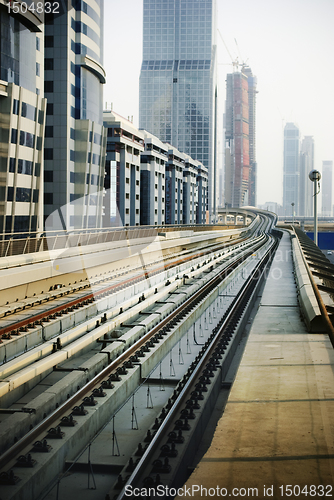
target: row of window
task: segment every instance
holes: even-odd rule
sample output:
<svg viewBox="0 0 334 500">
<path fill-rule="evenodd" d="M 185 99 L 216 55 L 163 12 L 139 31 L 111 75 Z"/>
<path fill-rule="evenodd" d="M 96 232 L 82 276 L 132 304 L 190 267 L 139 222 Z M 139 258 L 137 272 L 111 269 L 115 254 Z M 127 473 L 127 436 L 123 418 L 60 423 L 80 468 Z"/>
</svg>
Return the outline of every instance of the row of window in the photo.
<svg viewBox="0 0 334 500">
<path fill-rule="evenodd" d="M 86 174 L 79 172 L 75 172 L 71 171 L 70 174 L 70 182 L 76 184 L 83 184 L 84 180 L 84 175 Z M 87 173 L 86 176 L 86 184 L 97 185 L 95 186 L 99 185 L 99 180 L 100 176 L 96 174 L 91 174 Z"/>
<path fill-rule="evenodd" d="M 87 36 L 92 40 L 98 45 L 100 45 L 100 38 L 98 34 L 91 28 L 84 23 L 80 21 L 76 21 L 72 18 L 71 22 L 71 26 L 73 30 L 77 33 L 82 33 Z"/>
<path fill-rule="evenodd" d="M 37 189 L 33 189 L 22 187 L 16 187 L 15 194 L 15 201 L 18 202 L 29 202 L 29 204 L 32 200 L 34 203 L 38 203 L 39 194 L 39 190 Z M 9 202 L 13 202 L 14 200 L 14 187 L 8 187 L 7 190 L 7 201 Z"/>
<path fill-rule="evenodd" d="M 35 139 L 36 139 L 35 135 L 29 132 L 26 132 L 21 130 L 19 134 L 19 145 L 20 145 L 31 148 L 35 148 Z M 13 144 L 17 144 L 18 136 L 18 130 L 13 128 L 11 132 L 11 143 Z M 42 137 L 37 137 L 36 144 L 36 149 L 40 151 L 42 148 Z"/>
<path fill-rule="evenodd" d="M 36 163 L 35 165 L 35 169 L 32 161 L 22 159 L 18 159 L 17 162 L 17 173 L 22 174 L 29 175 L 33 175 L 33 171 L 36 177 L 40 177 L 40 163 Z M 16 158 L 11 157 L 9 160 L 9 172 L 15 173 L 16 169 Z"/>
<path fill-rule="evenodd" d="M 5 221 L 5 232 L 12 232 L 12 224 L 14 221 L 13 228 L 14 232 L 36 231 L 37 227 L 37 216 L 21 216 L 18 215 L 14 216 L 6 216 Z M 3 228 L 3 216 L 0 216 L 0 227 Z"/>
<path fill-rule="evenodd" d="M 38 117 L 38 121 L 39 124 L 43 124 L 44 118 L 44 113 L 42 110 L 38 110 L 36 107 L 29 104 L 25 102 L 22 102 L 21 107 L 21 116 L 29 119 L 35 122 Z M 18 115 L 20 114 L 20 104 L 19 100 L 15 99 L 13 99 L 13 114 Z M 38 116 L 37 115 L 38 112 Z"/>
<path fill-rule="evenodd" d="M 76 11 L 80 11 L 85 13 L 99 25 L 100 23 L 100 17 L 96 11 L 89 5 L 83 0 L 72 0 L 72 5 L 75 9 Z M 96 2 L 99 4 L 99 1 Z"/>
</svg>

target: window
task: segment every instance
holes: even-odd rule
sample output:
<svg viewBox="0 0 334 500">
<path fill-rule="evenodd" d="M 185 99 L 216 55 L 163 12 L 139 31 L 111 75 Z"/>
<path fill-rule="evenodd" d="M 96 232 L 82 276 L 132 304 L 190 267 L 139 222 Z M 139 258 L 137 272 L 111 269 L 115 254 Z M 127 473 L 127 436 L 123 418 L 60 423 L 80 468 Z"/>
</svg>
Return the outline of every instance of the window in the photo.
<svg viewBox="0 0 334 500">
<path fill-rule="evenodd" d="M 14 189 L 14 188 L 10 186 L 9 188 L 8 186 L 7 195 L 7 201 L 13 201 Z"/>
<path fill-rule="evenodd" d="M 52 58 L 45 58 L 44 61 L 44 69 L 47 70 L 53 70 L 54 68 L 54 59 Z"/>
<path fill-rule="evenodd" d="M 70 202 L 74 201 L 80 198 L 81 197 L 80 194 L 76 194 L 70 193 Z"/>
<path fill-rule="evenodd" d="M 46 49 L 47 48 L 52 48 L 54 45 L 54 37 L 52 36 L 45 36 L 44 41 Z M 37 42 L 37 37 L 36 39 L 36 44 Z M 38 48 L 37 50 L 39 50 Z"/>
<path fill-rule="evenodd" d="M 53 193 L 44 193 L 44 204 L 48 205 L 53 204 Z"/>
<path fill-rule="evenodd" d="M 38 189 L 34 189 L 33 192 L 33 202 L 36 203 L 38 202 L 39 196 L 39 191 Z"/>
<path fill-rule="evenodd" d="M 40 167 L 41 167 L 40 163 L 36 163 L 35 166 L 35 171 L 34 175 L 37 177 L 41 176 L 40 175 Z"/>
<path fill-rule="evenodd" d="M 126 193 L 126 199 L 129 199 L 129 193 Z"/>
<path fill-rule="evenodd" d="M 36 76 L 40 76 L 40 65 L 37 61 L 36 64 Z"/>
<path fill-rule="evenodd" d="M 19 113 L 19 101 L 16 99 L 14 99 L 13 102 L 13 114 L 18 115 Z"/>
<path fill-rule="evenodd" d="M 39 51 L 40 51 L 40 38 L 36 36 L 36 50 Z"/>
<path fill-rule="evenodd" d="M 71 150 L 70 151 L 70 161 L 75 161 L 75 151 Z"/>
<path fill-rule="evenodd" d="M 51 94 L 54 90 L 54 82 L 52 81 L 45 81 L 44 84 L 44 91 L 46 92 L 50 92 Z"/>
<path fill-rule="evenodd" d="M 11 157 L 9 161 L 9 172 L 15 172 L 15 169 L 16 159 Z"/>
<path fill-rule="evenodd" d="M 47 182 L 53 182 L 53 171 L 45 170 L 44 173 L 44 181 Z"/>
<path fill-rule="evenodd" d="M 75 107 L 71 106 L 71 117 L 75 119 L 80 119 L 80 109 L 76 109 Z"/>
<path fill-rule="evenodd" d="M 51 148 L 44 148 L 44 159 L 47 160 L 53 160 L 53 149 Z"/>
<path fill-rule="evenodd" d="M 54 103 L 47 103 L 47 107 L 46 112 L 47 115 L 53 115 L 53 109 L 54 111 L 53 104 Z"/>
<path fill-rule="evenodd" d="M 17 129 L 12 129 L 11 136 L 11 142 L 12 144 L 16 144 L 17 142 L 17 134 L 18 136 L 17 131 L 18 133 Z"/>
<path fill-rule="evenodd" d="M 19 202 L 30 202 L 31 200 L 31 189 L 28 188 L 18 187 L 16 189 L 16 201 Z"/>
<path fill-rule="evenodd" d="M 126 209 L 126 214 L 129 214 L 129 208 Z"/>
<path fill-rule="evenodd" d="M 52 136 L 53 138 L 53 126 L 46 126 L 45 129 L 45 137 L 51 138 Z"/>
<path fill-rule="evenodd" d="M 126 178 L 126 184 L 129 184 L 129 178 Z"/>
<path fill-rule="evenodd" d="M 21 113 L 22 117 L 25 117 L 31 120 L 35 121 L 37 112 L 36 108 L 33 106 L 24 102 L 22 102 L 22 106 Z"/>
</svg>

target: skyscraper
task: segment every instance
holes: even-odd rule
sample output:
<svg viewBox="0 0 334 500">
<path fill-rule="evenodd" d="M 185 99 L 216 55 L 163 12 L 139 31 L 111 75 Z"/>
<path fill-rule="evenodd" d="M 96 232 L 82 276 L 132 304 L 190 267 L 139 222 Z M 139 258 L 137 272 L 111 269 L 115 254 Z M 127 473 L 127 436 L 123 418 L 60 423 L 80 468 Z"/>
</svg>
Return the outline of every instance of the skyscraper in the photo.
<svg viewBox="0 0 334 500">
<path fill-rule="evenodd" d="M 0 26 L 1 40 L 0 63 L 1 68 L 0 87 L 0 232 L 22 232 L 43 230 L 43 150 L 46 101 L 43 96 L 44 78 L 44 36 L 42 20 L 37 12 L 21 14 L 21 4 L 17 2 L 15 14 L 9 2 L 0 4 Z"/>
<path fill-rule="evenodd" d="M 311 217 L 313 214 L 313 184 L 309 178 L 309 172 L 314 169 L 314 141 L 312 136 L 305 136 L 302 141 L 301 145 L 300 156 L 300 167 L 299 190 L 299 215 Z"/>
<path fill-rule="evenodd" d="M 333 161 L 322 161 L 322 177 L 321 181 L 322 199 L 322 216 L 332 216 L 332 183 L 333 165 Z"/>
<path fill-rule="evenodd" d="M 284 130 L 284 153 L 283 176 L 283 208 L 285 216 L 290 217 L 295 213 L 295 214 L 299 215 L 299 129 L 294 123 L 286 123 Z"/>
<path fill-rule="evenodd" d="M 256 104 L 257 84 L 257 78 L 254 76 L 250 67 L 246 67 L 242 70 L 248 79 L 248 96 L 249 116 L 248 120 L 249 124 L 249 165 L 250 169 L 249 174 L 249 198 L 248 202 L 250 206 L 256 206 L 257 200 L 257 173 L 256 150 Z"/>
<path fill-rule="evenodd" d="M 140 77 L 140 126 L 160 138 L 163 142 L 167 142 L 205 165 L 209 172 L 208 209 L 213 219 L 217 206 L 217 93 L 216 30 L 215 26 L 216 10 L 216 0 L 144 0 L 143 11 L 143 59 Z"/>
<path fill-rule="evenodd" d="M 248 80 L 249 78 L 243 68 L 241 72 L 236 72 L 227 75 L 226 86 L 225 131 L 225 140 L 226 144 L 225 155 L 225 204 L 229 207 L 238 207 L 255 203 L 255 192 L 256 188 L 255 184 L 256 176 L 255 149 L 255 99 L 253 96 L 252 107 L 252 140 L 253 174 L 252 181 L 250 174 L 250 159 L 249 144 L 250 140 L 249 119 L 249 91 Z M 254 83 L 252 80 L 252 96 L 255 92 L 254 87 Z"/>
<path fill-rule="evenodd" d="M 45 23 L 45 95 L 48 101 L 47 109 L 44 158 L 45 168 L 44 182 L 45 196 L 44 212 L 46 218 L 51 214 L 46 223 L 46 229 L 100 227 L 102 220 L 102 196 L 104 180 L 106 137 L 103 125 L 102 105 L 103 101 L 102 90 L 106 77 L 103 65 L 103 12 L 104 0 L 67 0 L 60 3 L 60 14 L 46 16 Z"/>
</svg>

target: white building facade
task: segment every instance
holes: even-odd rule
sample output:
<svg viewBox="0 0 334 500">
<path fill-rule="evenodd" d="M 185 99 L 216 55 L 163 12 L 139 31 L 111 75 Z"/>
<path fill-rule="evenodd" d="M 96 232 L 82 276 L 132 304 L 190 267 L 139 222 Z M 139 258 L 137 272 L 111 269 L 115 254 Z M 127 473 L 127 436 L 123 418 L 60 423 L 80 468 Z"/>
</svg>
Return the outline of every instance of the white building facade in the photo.
<svg viewBox="0 0 334 500">
<path fill-rule="evenodd" d="M 1 44 L 0 65 L 1 69 L 0 86 L 0 233 L 34 232 L 43 230 L 43 155 L 46 102 L 43 95 L 44 85 L 44 34 L 42 20 L 37 13 L 30 12 L 21 16 L 21 12 L 15 13 L 9 3 L 1 2 L 0 6 Z"/>
</svg>

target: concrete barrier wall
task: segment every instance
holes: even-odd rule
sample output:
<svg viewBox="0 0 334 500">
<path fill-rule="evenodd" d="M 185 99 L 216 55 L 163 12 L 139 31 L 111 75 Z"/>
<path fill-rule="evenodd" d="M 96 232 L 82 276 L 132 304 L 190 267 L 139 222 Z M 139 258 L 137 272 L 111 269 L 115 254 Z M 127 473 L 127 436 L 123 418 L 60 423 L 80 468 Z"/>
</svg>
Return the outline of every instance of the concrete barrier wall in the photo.
<svg viewBox="0 0 334 500">
<path fill-rule="evenodd" d="M 309 332 L 316 333 L 324 332 L 325 330 L 317 300 L 309 277 L 308 272 L 303 259 L 303 256 L 298 244 L 297 239 L 291 231 L 289 231 L 290 235 L 293 236 L 291 240 L 294 267 L 294 271 L 297 288 L 298 299 L 302 314 L 308 330 Z"/>
</svg>

